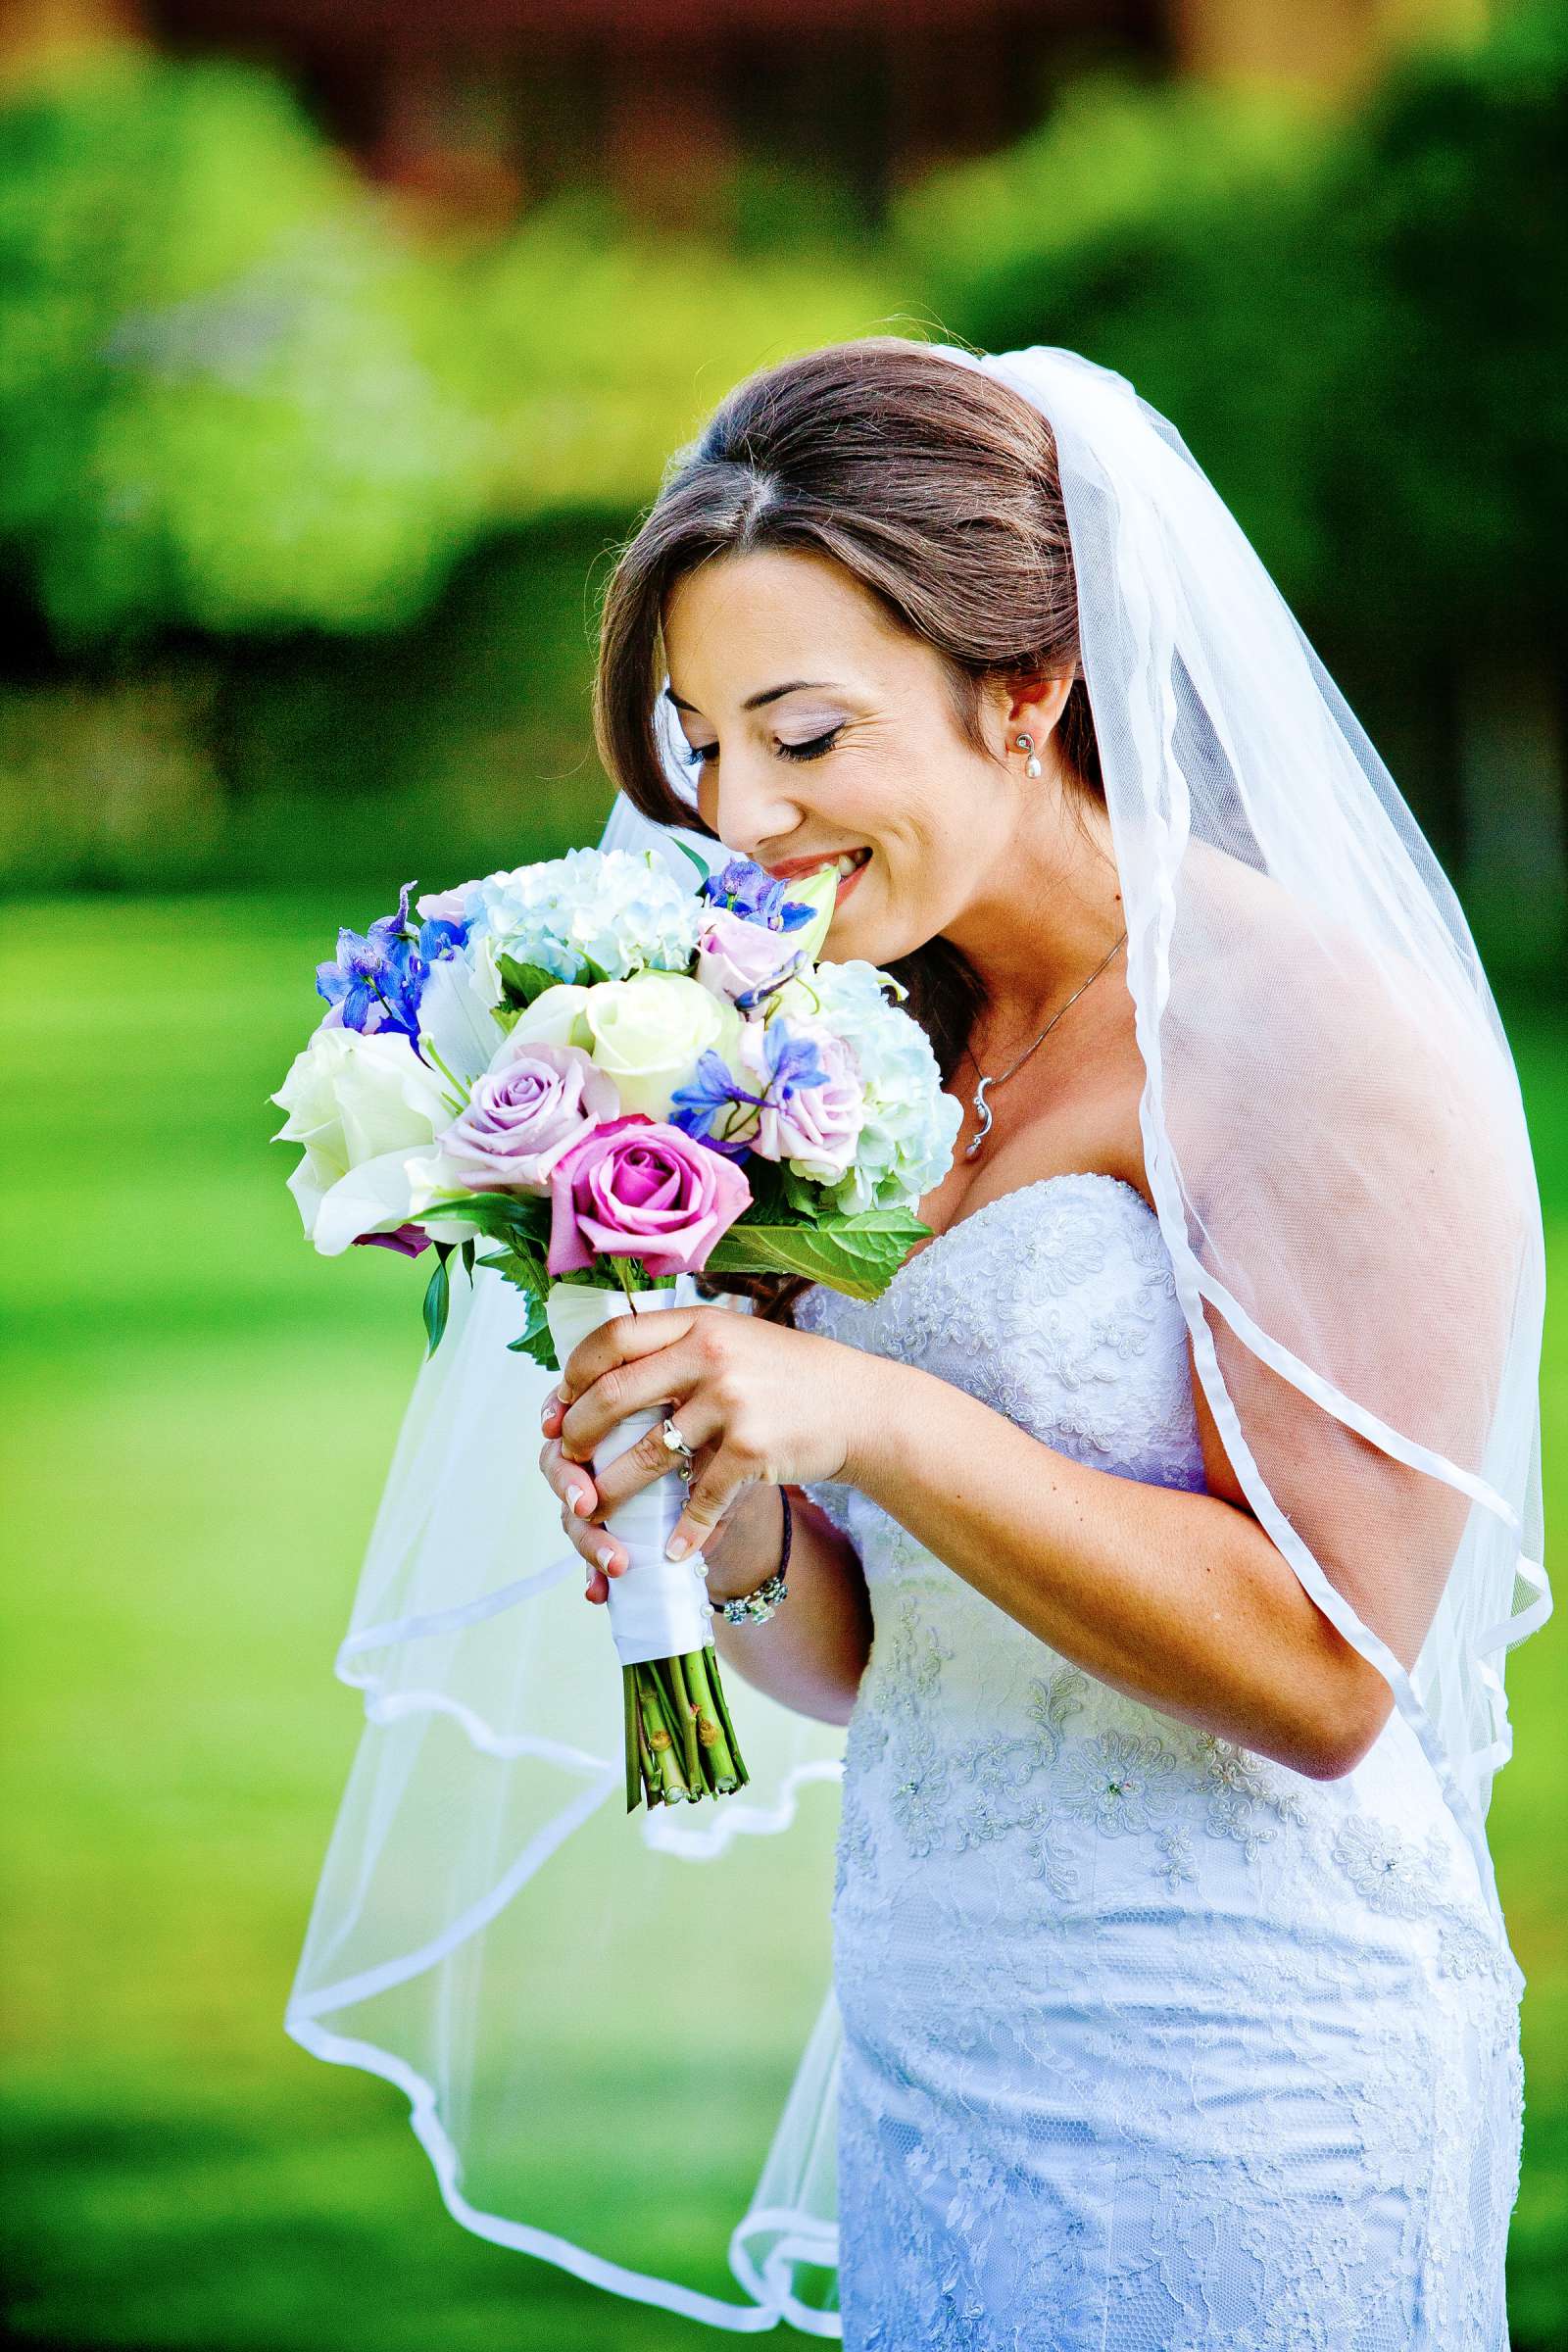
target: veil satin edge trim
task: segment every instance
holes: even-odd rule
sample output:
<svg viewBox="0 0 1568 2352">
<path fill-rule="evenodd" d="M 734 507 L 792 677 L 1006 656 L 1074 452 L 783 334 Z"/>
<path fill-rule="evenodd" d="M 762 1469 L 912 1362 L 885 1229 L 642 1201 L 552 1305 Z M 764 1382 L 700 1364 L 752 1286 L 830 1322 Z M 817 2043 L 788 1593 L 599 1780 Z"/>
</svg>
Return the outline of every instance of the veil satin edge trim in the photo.
<svg viewBox="0 0 1568 2352">
<path fill-rule="evenodd" d="M 410 2126 L 433 2166 L 442 2199 L 453 2219 L 472 2233 L 507 2248 L 546 2260 L 589 2284 L 734 2332 L 759 2332 L 778 2327 L 788 2315 L 782 2305 L 794 2299 L 784 2294 L 778 2306 L 734 2303 L 691 2289 L 660 2276 L 633 2270 L 593 2254 L 568 2239 L 527 2224 L 511 2221 L 470 2204 L 457 2187 L 457 2152 L 438 2119 L 436 2094 L 418 2072 L 375 2044 L 317 2028 L 303 2012 L 292 2009 L 285 2017 L 285 2032 L 314 2057 L 375 2074 L 399 2087 L 410 2101 Z M 841 2335 L 841 2328 L 822 2325 L 837 2314 L 813 2314 L 814 2333 Z"/>
</svg>

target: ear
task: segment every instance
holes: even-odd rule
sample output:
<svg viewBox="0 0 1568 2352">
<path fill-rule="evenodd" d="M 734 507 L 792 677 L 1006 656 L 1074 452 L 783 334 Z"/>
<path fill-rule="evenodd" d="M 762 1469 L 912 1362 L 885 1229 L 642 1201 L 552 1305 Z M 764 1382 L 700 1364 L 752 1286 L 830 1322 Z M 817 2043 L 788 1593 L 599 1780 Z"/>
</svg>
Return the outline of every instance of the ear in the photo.
<svg viewBox="0 0 1568 2352">
<path fill-rule="evenodd" d="M 1043 751 L 1061 714 L 1073 682 L 1073 676 L 1016 678 L 992 685 L 990 710 L 1004 756 L 1014 752 L 1017 733 L 1029 732 L 1037 752 Z"/>
</svg>

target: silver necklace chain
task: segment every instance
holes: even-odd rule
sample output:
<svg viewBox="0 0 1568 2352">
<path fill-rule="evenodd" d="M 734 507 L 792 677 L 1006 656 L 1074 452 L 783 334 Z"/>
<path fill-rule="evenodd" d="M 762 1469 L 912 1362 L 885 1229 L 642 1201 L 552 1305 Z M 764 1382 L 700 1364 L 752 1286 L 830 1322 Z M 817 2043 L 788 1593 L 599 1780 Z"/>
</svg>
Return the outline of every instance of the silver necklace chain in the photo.
<svg viewBox="0 0 1568 2352">
<path fill-rule="evenodd" d="M 1125 929 L 1102 962 L 1067 1000 L 1025 1050 L 1006 1069 L 997 1076 L 980 1075 L 972 1100 L 974 1109 L 981 1122 L 975 1136 L 964 1152 L 966 1161 L 976 1157 L 991 1131 L 993 1116 L 988 1098 L 990 1090 L 1004 1083 L 1022 1067 L 1072 1004 L 1105 968 L 1126 940 L 1127 934 Z"/>
</svg>

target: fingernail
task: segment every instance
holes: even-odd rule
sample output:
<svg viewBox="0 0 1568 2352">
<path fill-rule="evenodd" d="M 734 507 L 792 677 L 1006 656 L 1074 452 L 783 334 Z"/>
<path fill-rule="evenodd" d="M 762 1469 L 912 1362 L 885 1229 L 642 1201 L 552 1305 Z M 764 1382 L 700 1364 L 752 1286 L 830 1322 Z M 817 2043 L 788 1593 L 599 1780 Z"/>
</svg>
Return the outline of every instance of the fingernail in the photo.
<svg viewBox="0 0 1568 2352">
<path fill-rule="evenodd" d="M 666 1557 L 676 1561 L 686 1556 L 691 1547 L 687 1539 L 676 1533 L 666 1544 Z"/>
<path fill-rule="evenodd" d="M 612 1546 L 606 1545 L 599 1548 L 594 1555 L 598 1564 L 608 1577 L 612 1571 L 615 1555 Z"/>
<path fill-rule="evenodd" d="M 588 1516 L 592 1506 L 592 1497 L 588 1489 L 575 1486 L 569 1490 L 569 1498 L 572 1509 L 577 1515 Z"/>
</svg>

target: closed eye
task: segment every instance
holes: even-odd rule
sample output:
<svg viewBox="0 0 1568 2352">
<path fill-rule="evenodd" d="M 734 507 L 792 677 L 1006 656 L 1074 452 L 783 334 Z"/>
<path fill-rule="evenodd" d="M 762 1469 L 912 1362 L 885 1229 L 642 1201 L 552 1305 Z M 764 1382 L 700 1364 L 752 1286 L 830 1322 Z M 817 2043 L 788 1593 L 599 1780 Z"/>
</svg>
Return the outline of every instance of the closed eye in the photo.
<svg viewBox="0 0 1568 2352">
<path fill-rule="evenodd" d="M 843 731 L 844 721 L 818 737 L 800 744 L 778 743 L 775 747 L 781 758 L 798 761 L 819 759 L 831 751 Z M 710 745 L 688 747 L 684 762 L 694 771 L 710 763 L 719 755 L 717 742 Z"/>
</svg>

